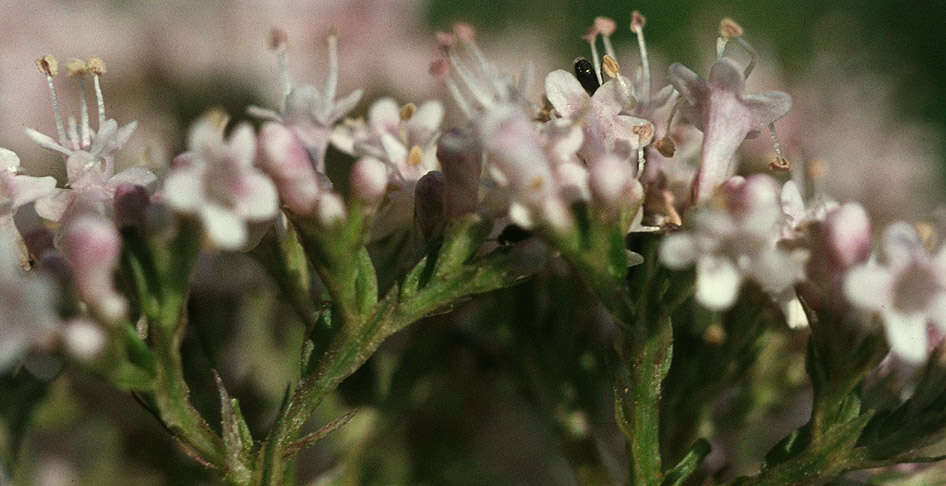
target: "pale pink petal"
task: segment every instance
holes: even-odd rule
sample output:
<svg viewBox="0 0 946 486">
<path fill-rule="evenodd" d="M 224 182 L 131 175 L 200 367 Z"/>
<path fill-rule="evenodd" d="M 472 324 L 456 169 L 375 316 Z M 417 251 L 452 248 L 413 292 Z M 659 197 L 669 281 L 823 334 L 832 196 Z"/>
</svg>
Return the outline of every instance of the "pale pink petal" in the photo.
<svg viewBox="0 0 946 486">
<path fill-rule="evenodd" d="M 946 332 L 946 290 L 942 290 L 939 294 L 930 304 L 928 313 L 930 321 L 934 323 L 940 330 Z"/>
<path fill-rule="evenodd" d="M 844 292 L 847 299 L 856 306 L 868 310 L 878 310 L 882 308 L 892 306 L 892 298 L 894 278 L 885 268 L 872 264 L 867 264 L 854 267 L 845 275 Z"/>
<path fill-rule="evenodd" d="M 252 167 L 257 151 L 256 136 L 252 126 L 248 123 L 244 122 L 235 128 L 228 140 L 227 145 L 235 162 L 242 167 Z"/>
<path fill-rule="evenodd" d="M 30 128 L 26 128 L 25 131 L 28 137 L 43 148 L 61 153 L 68 156 L 73 152 L 63 147 L 53 139 L 48 136 Z"/>
<path fill-rule="evenodd" d="M 575 77 L 569 72 L 562 70 L 556 70 L 546 75 L 545 84 L 546 95 L 553 106 L 562 117 L 569 118 L 573 118 L 580 114 L 590 104 L 590 98 L 587 93 Z"/>
<path fill-rule="evenodd" d="M 278 198 L 276 188 L 272 181 L 260 172 L 254 170 L 252 173 L 245 174 L 241 179 L 238 188 L 239 193 L 234 195 L 235 207 L 234 212 L 238 215 L 252 221 L 266 220 L 276 216 L 278 212 Z"/>
<path fill-rule="evenodd" d="M 712 89 L 721 89 L 736 95 L 741 95 L 745 87 L 745 80 L 742 69 L 733 61 L 728 58 L 721 58 L 714 63 L 711 67 L 708 83 Z"/>
<path fill-rule="evenodd" d="M 368 118 L 368 122 L 372 130 L 377 134 L 388 133 L 397 134 L 400 121 L 400 109 L 396 101 L 392 98 L 388 97 L 384 97 L 374 102 L 369 109 Z"/>
<path fill-rule="evenodd" d="M 753 128 L 758 129 L 767 126 L 787 114 L 791 107 L 792 101 L 790 96 L 786 93 L 774 91 L 745 95 L 742 96 L 743 103 L 750 112 L 752 121 L 751 124 Z"/>
<path fill-rule="evenodd" d="M 697 258 L 698 254 L 698 249 L 695 241 L 693 237 L 684 233 L 675 233 L 665 237 L 660 246 L 659 257 L 660 261 L 669 268 L 676 270 L 682 270 L 692 265 Z"/>
<path fill-rule="evenodd" d="M 381 142 L 387 156 L 387 160 L 399 165 L 403 164 L 407 160 L 408 154 L 408 150 L 401 141 L 389 133 L 383 133 L 381 136 Z"/>
<path fill-rule="evenodd" d="M 887 227 L 882 236 L 883 254 L 886 260 L 885 263 L 895 271 L 902 269 L 911 264 L 916 256 L 925 253 L 923 246 L 913 226 L 905 222 L 896 222 Z"/>
<path fill-rule="evenodd" d="M 38 215 L 43 218 L 50 221 L 60 221 L 63 216 L 75 197 L 75 192 L 71 190 L 60 189 L 56 189 L 52 195 L 48 197 L 42 198 L 36 201 L 35 205 L 35 209 Z"/>
<path fill-rule="evenodd" d="M 809 322 L 803 306 L 795 293 L 794 289 L 790 289 L 790 293 L 786 294 L 787 298 L 780 298 L 778 303 L 786 320 L 787 325 L 791 329 L 801 329 L 809 326 Z"/>
<path fill-rule="evenodd" d="M 170 171 L 164 182 L 164 193 L 168 203 L 175 210 L 188 213 L 197 211 L 204 202 L 204 193 L 203 170 L 198 167 L 186 167 Z"/>
<path fill-rule="evenodd" d="M 208 238 L 216 246 L 225 250 L 235 250 L 241 248 L 247 240 L 247 231 L 245 223 L 231 211 L 212 203 L 207 203 L 200 208 L 200 216 Z"/>
<path fill-rule="evenodd" d="M 55 178 L 50 176 L 42 177 L 20 176 L 14 176 L 9 188 L 11 191 L 7 196 L 13 199 L 13 207 L 16 208 L 50 195 L 54 192 L 56 186 L 56 182 Z"/>
<path fill-rule="evenodd" d="M 915 364 L 922 363 L 928 355 L 926 320 L 923 315 L 916 314 L 908 315 L 886 310 L 883 314 L 885 331 L 892 353 L 909 362 Z"/>
<path fill-rule="evenodd" d="M 707 88 L 704 81 L 694 72 L 685 66 L 679 63 L 672 63 L 668 70 L 668 78 L 670 82 L 679 93 L 692 105 L 698 105 L 706 96 Z"/>
<path fill-rule="evenodd" d="M 412 139 L 420 143 L 424 143 L 440 129 L 444 116 L 444 108 L 442 103 L 437 100 L 429 100 L 422 103 L 417 109 L 411 118 L 406 123 L 408 130 L 412 135 Z"/>
<path fill-rule="evenodd" d="M 4 170 L 15 169 L 19 168 L 20 164 L 20 160 L 16 153 L 8 149 L 0 147 L 0 170 Z"/>
<path fill-rule="evenodd" d="M 727 258 L 711 256 L 702 256 L 697 262 L 697 272 L 695 296 L 698 302 L 711 310 L 723 310 L 732 306 L 737 297 L 742 280 L 742 276 L 737 268 Z"/>
<path fill-rule="evenodd" d="M 785 214 L 789 216 L 793 226 L 796 226 L 805 219 L 806 214 L 805 209 L 805 205 L 801 194 L 796 184 L 792 181 L 788 181 L 783 185 L 780 196 L 781 207 Z"/>
<path fill-rule="evenodd" d="M 304 84 L 294 88 L 286 98 L 286 115 L 285 117 L 287 121 L 299 121 L 311 118 L 321 105 L 321 96 L 317 88 L 309 84 Z"/>
<path fill-rule="evenodd" d="M 144 166 L 136 166 L 123 170 L 108 180 L 108 185 L 113 189 L 122 184 L 131 184 L 145 187 L 149 187 L 157 181 L 157 176 Z"/>
<path fill-rule="evenodd" d="M 92 145 L 89 151 L 92 154 L 97 156 L 101 154 L 106 153 L 106 149 L 110 147 L 118 130 L 118 123 L 113 119 L 107 119 L 98 129 L 98 131 L 92 141 Z"/>
<path fill-rule="evenodd" d="M 329 125 L 338 119 L 344 116 L 352 110 L 358 103 L 362 97 L 363 93 L 363 89 L 358 89 L 347 96 L 336 101 L 333 109 L 329 115 L 327 120 L 323 121 L 328 125 Z"/>
</svg>

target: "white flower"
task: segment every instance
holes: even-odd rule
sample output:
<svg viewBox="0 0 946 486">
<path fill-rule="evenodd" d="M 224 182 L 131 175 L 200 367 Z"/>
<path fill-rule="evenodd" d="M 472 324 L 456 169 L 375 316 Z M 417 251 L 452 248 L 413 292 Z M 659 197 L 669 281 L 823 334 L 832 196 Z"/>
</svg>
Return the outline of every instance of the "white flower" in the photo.
<svg viewBox="0 0 946 486">
<path fill-rule="evenodd" d="M 924 247 L 912 226 L 903 222 L 890 225 L 883 234 L 880 250 L 870 262 L 853 267 L 845 277 L 844 288 L 845 295 L 856 308 L 881 314 L 891 351 L 907 361 L 918 363 L 924 360 L 928 353 L 927 324 L 932 323 L 942 330 L 946 330 L 946 246 L 941 247 L 935 255 L 930 255 Z"/>
<path fill-rule="evenodd" d="M 221 112 L 210 112 L 195 123 L 190 130 L 189 151 L 175 158 L 175 165 L 165 181 L 164 190 L 169 206 L 178 212 L 197 215 L 202 222 L 209 240 L 219 248 L 233 250 L 243 248 L 249 240 L 247 223 L 265 221 L 276 217 L 278 210 L 278 200 L 275 186 L 271 180 L 253 166 L 256 154 L 256 138 L 250 124 L 243 124 L 234 129 L 228 140 L 224 141 L 223 132 L 227 119 Z"/>
<path fill-rule="evenodd" d="M 49 195 L 54 191 L 56 182 L 53 177 L 32 177 L 19 174 L 20 166 L 20 160 L 14 152 L 4 148 L 0 148 L 0 235 L 18 240 L 19 234 L 15 226 L 13 217 L 16 210 L 20 207 Z M 14 244 L 19 247 L 19 242 Z M 25 254 L 21 258 L 25 260 Z"/>
<path fill-rule="evenodd" d="M 789 251 L 778 247 L 782 212 L 778 199 L 778 187 L 774 180 L 764 175 L 757 175 L 745 180 L 736 177 L 724 186 L 722 207 L 709 206 L 692 215 L 692 230 L 672 234 L 666 237 L 660 248 L 660 260 L 671 269 L 683 269 L 696 264 L 696 299 L 709 309 L 722 310 L 729 308 L 735 303 L 742 282 L 746 279 L 756 282 L 779 303 L 791 327 L 801 327 L 807 324 L 792 286 L 804 279 L 804 264 L 808 253 L 802 250 Z"/>
<path fill-rule="evenodd" d="M 6 238 L 0 238 L 0 374 L 15 364 L 31 346 L 44 342 L 53 335 L 59 324 L 59 320 L 55 313 L 56 304 L 53 282 L 44 275 L 24 273 L 18 265 L 18 259 L 13 245 Z"/>
</svg>

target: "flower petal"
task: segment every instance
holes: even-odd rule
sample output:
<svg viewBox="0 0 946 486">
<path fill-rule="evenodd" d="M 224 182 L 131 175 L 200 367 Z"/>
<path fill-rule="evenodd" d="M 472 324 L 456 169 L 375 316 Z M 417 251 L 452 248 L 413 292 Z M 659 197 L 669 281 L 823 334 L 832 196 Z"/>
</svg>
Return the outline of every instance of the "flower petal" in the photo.
<svg viewBox="0 0 946 486">
<path fill-rule="evenodd" d="M 790 110 L 792 102 L 791 96 L 786 93 L 775 91 L 766 92 L 746 95 L 741 96 L 743 103 L 749 111 L 752 120 L 751 124 L 753 128 L 759 128 L 764 127 L 783 117 Z"/>
<path fill-rule="evenodd" d="M 190 166 L 172 170 L 164 180 L 164 192 L 169 205 L 175 210 L 187 213 L 195 212 L 204 202 L 204 195 L 203 168 Z"/>
<path fill-rule="evenodd" d="M 737 95 L 741 95 L 745 87 L 745 78 L 742 70 L 735 61 L 724 57 L 716 61 L 711 67 L 708 82 L 707 84 L 713 89 L 721 89 Z"/>
<path fill-rule="evenodd" d="M 30 128 L 26 128 L 25 131 L 28 137 L 43 148 L 61 153 L 68 156 L 72 153 L 72 151 L 62 146 L 50 137 Z"/>
<path fill-rule="evenodd" d="M 247 239 L 247 231 L 245 223 L 232 212 L 216 204 L 208 203 L 201 208 L 200 215 L 208 238 L 218 247 L 225 250 L 236 250 L 243 246 Z"/>
<path fill-rule="evenodd" d="M 579 115 L 588 105 L 590 101 L 590 97 L 575 77 L 569 72 L 562 70 L 556 70 L 546 75 L 545 84 L 546 95 L 552 105 L 561 116 L 567 118 L 573 118 Z"/>
<path fill-rule="evenodd" d="M 855 306 L 863 309 L 875 311 L 887 306 L 891 305 L 894 279 L 892 275 L 884 268 L 874 264 L 864 264 L 852 268 L 845 277 L 844 284 L 844 293 L 847 299 Z"/>
<path fill-rule="evenodd" d="M 18 169 L 20 165 L 20 160 L 16 153 L 8 149 L 0 147 L 0 170 Z"/>
<path fill-rule="evenodd" d="M 344 116 L 354 109 L 362 97 L 363 93 L 363 89 L 359 89 L 338 100 L 334 103 L 334 107 L 325 119 L 320 120 L 327 125 L 330 125 L 340 118 Z"/>
<path fill-rule="evenodd" d="M 233 196 L 236 203 L 235 212 L 240 216 L 252 221 L 259 221 L 275 217 L 278 212 L 278 198 L 276 188 L 272 181 L 260 172 L 254 170 L 253 173 L 246 174 L 242 177 L 238 189 L 240 193 Z"/>
<path fill-rule="evenodd" d="M 731 307 L 737 298 L 742 279 L 742 275 L 727 257 L 703 256 L 697 262 L 697 272 L 695 298 L 704 306 L 712 310 L 723 310 Z"/>
<path fill-rule="evenodd" d="M 891 352 L 911 363 L 918 364 L 924 361 L 928 355 L 926 321 L 923 315 L 915 314 L 910 315 L 889 311 L 883 313 L 884 327 L 887 338 L 891 348 Z"/>
<path fill-rule="evenodd" d="M 384 97 L 372 103 L 368 115 L 368 122 L 372 130 L 379 134 L 386 133 L 397 134 L 400 121 L 399 107 L 396 101 L 390 97 Z"/>
<path fill-rule="evenodd" d="M 244 122 L 237 127 L 230 136 L 227 143 L 230 153 L 236 163 L 242 167 L 251 167 L 255 159 L 257 151 L 256 137 L 252 126 L 248 123 Z"/>
<path fill-rule="evenodd" d="M 9 186 L 10 192 L 7 196 L 13 200 L 13 207 L 16 208 L 50 195 L 54 192 L 56 185 L 56 178 L 49 176 L 42 177 L 20 176 L 13 176 Z"/>
<path fill-rule="evenodd" d="M 679 63 L 672 63 L 668 69 L 668 78 L 670 82 L 679 93 L 692 105 L 698 105 L 702 99 L 706 97 L 707 88 L 705 82 L 694 72 L 685 66 Z"/>
<path fill-rule="evenodd" d="M 444 118 L 444 108 L 442 103 L 437 100 L 429 100 L 422 103 L 417 109 L 411 118 L 406 123 L 412 141 L 421 144 L 428 142 L 433 135 L 439 130 Z"/>
<path fill-rule="evenodd" d="M 680 233 L 676 233 L 665 237 L 660 247 L 659 254 L 659 258 L 662 263 L 668 267 L 675 270 L 681 270 L 690 266 L 696 259 L 698 255 L 698 250 L 694 238 L 688 234 Z"/>
</svg>

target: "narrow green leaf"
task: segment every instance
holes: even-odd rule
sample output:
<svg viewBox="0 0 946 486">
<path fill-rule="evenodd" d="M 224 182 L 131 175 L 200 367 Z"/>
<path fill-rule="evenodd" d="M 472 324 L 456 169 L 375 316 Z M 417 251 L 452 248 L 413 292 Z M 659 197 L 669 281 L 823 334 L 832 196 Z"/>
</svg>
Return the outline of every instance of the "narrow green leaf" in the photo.
<svg viewBox="0 0 946 486">
<path fill-rule="evenodd" d="M 707 439 L 699 438 L 691 447 L 688 453 L 681 459 L 677 465 L 667 472 L 661 486 L 681 486 L 698 468 L 703 459 L 710 453 L 711 447 Z"/>
</svg>

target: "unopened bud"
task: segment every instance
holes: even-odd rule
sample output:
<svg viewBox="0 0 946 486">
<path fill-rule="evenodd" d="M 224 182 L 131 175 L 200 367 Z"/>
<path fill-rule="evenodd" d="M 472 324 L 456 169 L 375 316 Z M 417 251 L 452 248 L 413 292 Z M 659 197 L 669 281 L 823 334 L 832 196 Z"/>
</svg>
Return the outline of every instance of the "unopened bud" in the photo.
<svg viewBox="0 0 946 486">
<path fill-rule="evenodd" d="M 344 202 L 338 194 L 333 192 L 324 192 L 318 199 L 316 210 L 319 221 L 323 226 L 332 226 L 341 223 L 346 217 L 347 213 Z"/>
<path fill-rule="evenodd" d="M 82 76 L 88 73 L 86 63 L 80 59 L 72 58 L 67 61 L 66 66 L 66 72 L 68 76 L 73 77 Z"/>
<path fill-rule="evenodd" d="M 869 217 L 863 207 L 856 203 L 846 203 L 827 214 L 823 226 L 823 232 L 825 243 L 834 263 L 841 267 L 835 270 L 841 271 L 856 263 L 867 260 L 871 252 L 871 231 Z"/>
<path fill-rule="evenodd" d="M 429 240 L 439 235 L 442 231 L 446 222 L 445 213 L 445 177 L 440 171 L 430 171 L 417 181 L 414 194 L 414 214 L 415 220 L 425 239 Z"/>
<path fill-rule="evenodd" d="M 58 71 L 58 63 L 56 59 L 51 55 L 45 55 L 40 58 L 36 60 L 36 64 L 40 71 L 47 76 L 53 77 L 57 75 Z"/>
<path fill-rule="evenodd" d="M 86 67 L 89 72 L 96 76 L 100 76 L 106 73 L 106 67 L 105 62 L 100 58 L 95 56 L 91 56 L 86 62 Z"/>
<path fill-rule="evenodd" d="M 453 219 L 476 210 L 478 200 L 480 179 L 482 168 L 482 156 L 471 133 L 464 130 L 455 128 L 448 131 L 441 136 L 439 140 L 436 154 L 443 171 L 445 186 L 445 206 L 447 219 Z"/>
<path fill-rule="evenodd" d="M 96 324 L 85 319 L 75 319 L 66 324 L 62 330 L 62 336 L 63 344 L 68 355 L 69 355 L 78 361 L 87 363 L 93 361 L 100 356 L 105 348 L 107 341 L 105 331 Z"/>
<path fill-rule="evenodd" d="M 642 31 L 646 23 L 646 18 L 638 11 L 636 10 L 631 13 L 630 28 L 632 32 L 638 33 Z"/>
<path fill-rule="evenodd" d="M 388 169 L 383 162 L 373 157 L 362 157 L 356 162 L 352 168 L 350 178 L 350 184 L 352 195 L 364 203 L 369 205 L 373 205 L 379 202 L 384 196 L 386 192 L 388 181 Z"/>
<path fill-rule="evenodd" d="M 146 188 L 139 185 L 129 183 L 125 183 L 118 186 L 115 191 L 114 198 L 114 219 L 117 226 L 121 229 L 132 227 L 139 227 L 144 224 L 146 211 L 150 201 L 150 196 Z"/>
<path fill-rule="evenodd" d="M 674 156 L 676 148 L 674 143 L 670 137 L 663 137 L 655 141 L 653 145 L 663 157 L 670 158 Z"/>
<path fill-rule="evenodd" d="M 112 281 L 112 273 L 121 254 L 121 238 L 116 229 L 110 221 L 96 216 L 79 216 L 66 227 L 62 250 L 73 267 L 76 288 L 80 296 L 101 318 L 110 323 L 116 323 L 123 318 L 127 309 L 125 301 L 114 289 Z"/>
<path fill-rule="evenodd" d="M 741 25 L 731 18 L 725 17 L 720 21 L 719 32 L 720 36 L 727 39 L 740 37 L 743 35 L 744 31 Z"/>
<path fill-rule="evenodd" d="M 309 214 L 313 209 L 320 194 L 320 185 L 309 155 L 297 137 L 284 125 L 274 122 L 265 122 L 261 127 L 259 137 L 261 153 L 260 164 L 263 170 L 274 180 L 281 199 L 291 211 L 297 214 Z"/>
</svg>

